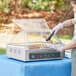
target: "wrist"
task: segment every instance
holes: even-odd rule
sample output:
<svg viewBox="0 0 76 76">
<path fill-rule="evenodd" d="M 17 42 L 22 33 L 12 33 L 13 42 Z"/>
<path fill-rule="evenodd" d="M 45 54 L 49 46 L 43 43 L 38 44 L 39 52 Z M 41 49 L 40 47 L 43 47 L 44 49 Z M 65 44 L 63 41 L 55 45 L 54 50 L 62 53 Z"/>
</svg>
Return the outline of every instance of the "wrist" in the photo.
<svg viewBox="0 0 76 76">
<path fill-rule="evenodd" d="M 59 23 L 58 25 L 60 28 L 61 29 L 65 28 L 64 27 L 64 23 Z"/>
<path fill-rule="evenodd" d="M 72 21 L 73 24 L 76 24 L 76 19 L 75 17 Z"/>
</svg>

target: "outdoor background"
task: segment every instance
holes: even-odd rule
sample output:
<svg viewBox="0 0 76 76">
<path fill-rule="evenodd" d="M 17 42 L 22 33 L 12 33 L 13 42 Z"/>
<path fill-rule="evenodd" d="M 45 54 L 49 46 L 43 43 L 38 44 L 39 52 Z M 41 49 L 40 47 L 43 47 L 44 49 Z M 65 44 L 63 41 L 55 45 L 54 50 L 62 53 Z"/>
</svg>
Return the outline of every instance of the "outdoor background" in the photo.
<svg viewBox="0 0 76 76">
<path fill-rule="evenodd" d="M 52 29 L 57 23 L 58 25 L 58 23 L 73 17 L 73 15 L 72 8 L 70 4 L 70 0 L 0 0 L 0 48 L 1 48 L 0 52 L 1 54 L 5 53 L 5 49 L 7 44 L 11 41 L 12 37 L 18 33 L 20 30 L 21 32 L 21 28 L 16 25 L 17 24 L 12 23 L 12 19 L 20 18 L 18 19 L 25 18 L 44 18 L 47 22 L 48 26 Z M 63 38 L 66 39 L 71 39 L 73 35 L 74 26 L 73 28 L 73 26 L 69 28 L 65 28 L 57 33 L 58 36 L 63 39 Z"/>
</svg>

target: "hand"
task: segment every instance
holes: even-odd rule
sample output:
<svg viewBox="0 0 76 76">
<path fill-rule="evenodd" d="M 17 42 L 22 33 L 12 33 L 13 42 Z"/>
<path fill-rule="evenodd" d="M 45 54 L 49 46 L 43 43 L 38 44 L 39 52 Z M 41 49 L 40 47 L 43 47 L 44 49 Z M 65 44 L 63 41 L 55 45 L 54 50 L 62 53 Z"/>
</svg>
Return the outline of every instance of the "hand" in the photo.
<svg viewBox="0 0 76 76">
<path fill-rule="evenodd" d="M 64 24 L 63 26 L 63 23 L 59 23 L 59 24 L 55 26 L 52 30 L 52 32 L 55 31 L 54 35 L 55 34 L 59 31 L 59 30 L 63 28 Z"/>
<path fill-rule="evenodd" d="M 56 50 L 60 52 L 64 51 L 64 47 L 56 47 Z"/>
<path fill-rule="evenodd" d="M 60 52 L 65 51 L 64 48 L 64 46 L 60 46 L 59 44 L 59 46 L 54 44 L 47 44 L 47 46 L 52 48 L 55 49 L 55 50 Z"/>
</svg>

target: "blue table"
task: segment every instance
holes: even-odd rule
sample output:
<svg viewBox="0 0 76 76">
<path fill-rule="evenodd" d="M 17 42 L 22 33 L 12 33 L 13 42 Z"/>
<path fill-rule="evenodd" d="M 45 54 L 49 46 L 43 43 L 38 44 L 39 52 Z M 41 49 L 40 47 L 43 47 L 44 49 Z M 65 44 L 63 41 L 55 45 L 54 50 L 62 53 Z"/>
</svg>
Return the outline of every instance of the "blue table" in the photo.
<svg viewBox="0 0 76 76">
<path fill-rule="evenodd" d="M 23 62 L 12 59 L 10 59 L 5 55 L 0 55 L 0 76 L 71 76 L 71 59 L 66 58 L 62 60 L 56 60 L 44 61 L 30 62 Z"/>
</svg>

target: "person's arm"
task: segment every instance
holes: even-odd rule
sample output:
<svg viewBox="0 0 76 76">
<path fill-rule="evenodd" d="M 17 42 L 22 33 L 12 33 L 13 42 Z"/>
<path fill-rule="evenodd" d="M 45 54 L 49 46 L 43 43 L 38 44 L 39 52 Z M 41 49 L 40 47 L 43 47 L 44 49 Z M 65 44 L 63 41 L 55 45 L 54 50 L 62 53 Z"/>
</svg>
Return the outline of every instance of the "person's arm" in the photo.
<svg viewBox="0 0 76 76">
<path fill-rule="evenodd" d="M 67 50 L 76 48 L 76 40 L 74 40 L 69 43 L 65 45 L 58 50 L 62 50 L 60 51 L 64 50 Z"/>
<path fill-rule="evenodd" d="M 57 32 L 65 27 L 66 27 L 76 24 L 76 19 L 74 17 L 73 19 L 65 20 L 65 21 L 60 23 L 57 25 L 51 30 L 52 32 L 55 31 L 54 35 L 55 34 L 57 33 Z"/>
<path fill-rule="evenodd" d="M 74 19 L 65 20 L 67 21 L 62 22 L 64 28 L 65 27 L 66 27 L 76 24 L 76 19 L 72 18 Z"/>
</svg>

